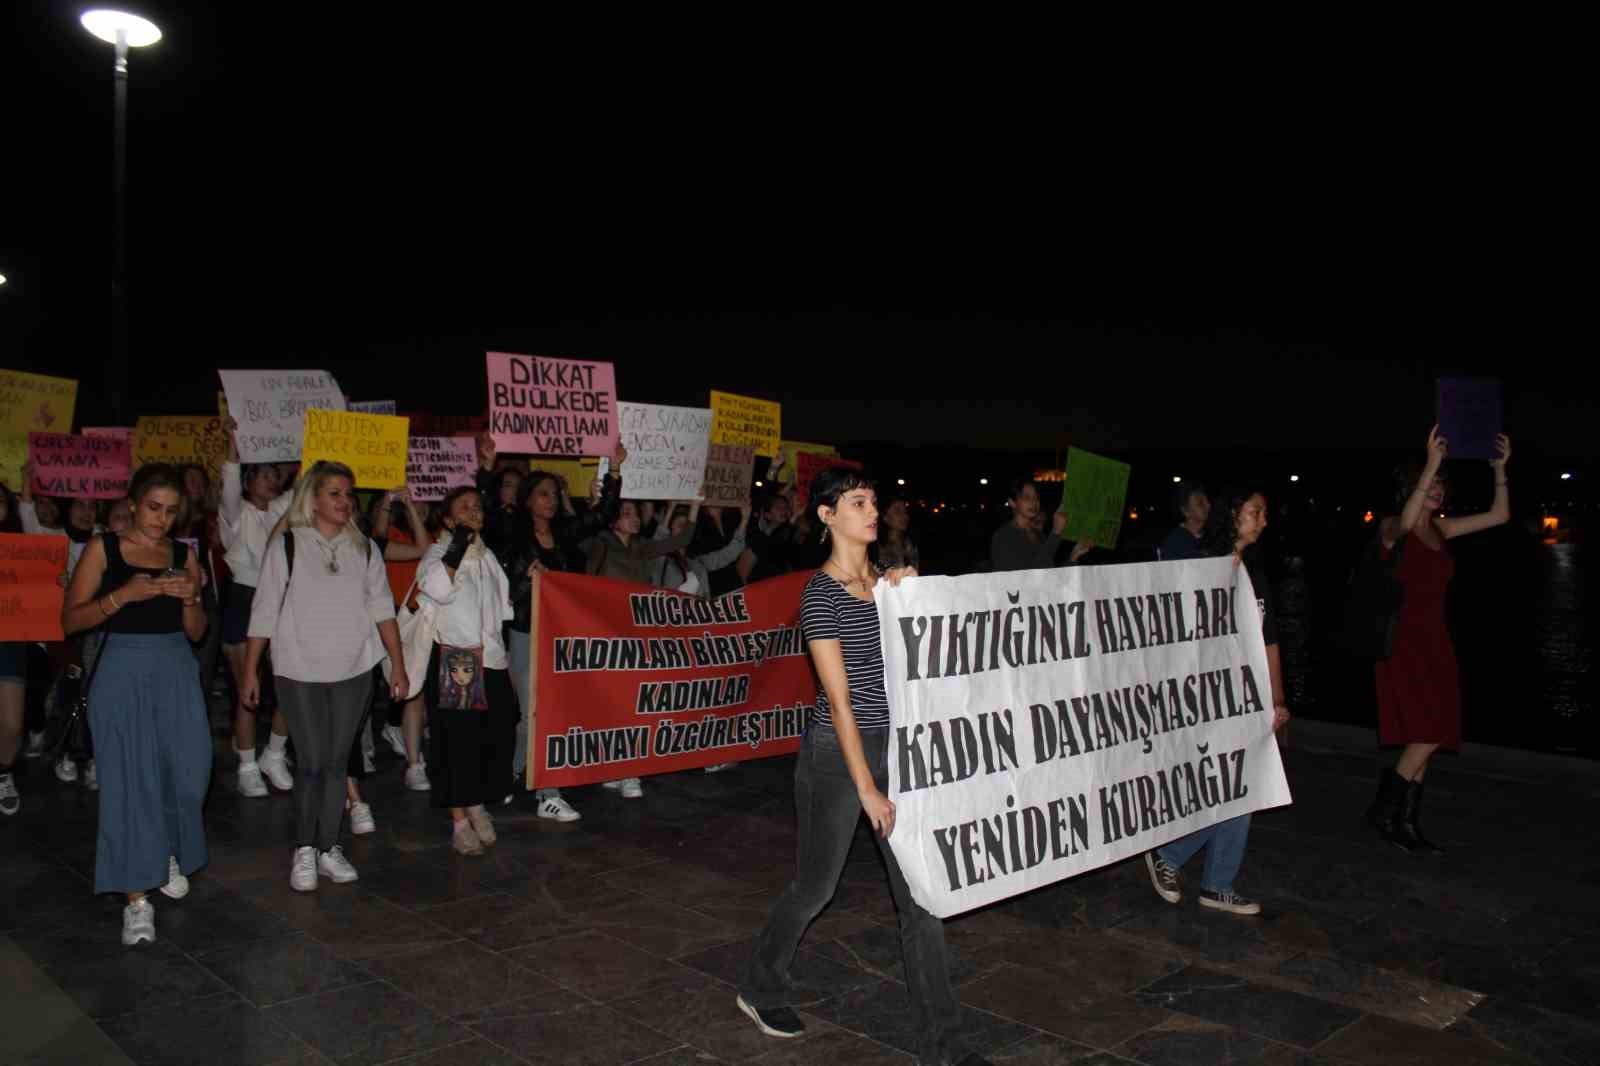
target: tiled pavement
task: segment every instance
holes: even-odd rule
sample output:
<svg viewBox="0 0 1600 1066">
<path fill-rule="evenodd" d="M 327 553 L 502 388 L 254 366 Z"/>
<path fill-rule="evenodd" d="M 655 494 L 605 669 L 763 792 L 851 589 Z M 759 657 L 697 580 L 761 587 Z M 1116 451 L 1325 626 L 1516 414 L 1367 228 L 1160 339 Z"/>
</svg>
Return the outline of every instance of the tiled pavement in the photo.
<svg viewBox="0 0 1600 1066">
<path fill-rule="evenodd" d="M 787 1043 L 763 1038 L 733 1007 L 733 983 L 771 900 L 791 873 L 794 834 L 788 759 L 647 780 L 642 802 L 590 787 L 569 792 L 586 818 L 570 827 L 537 820 L 526 805 L 497 811 L 502 842 L 482 859 L 453 855 L 442 816 L 400 786 L 398 761 L 384 753 L 369 788 L 380 830 L 348 847 L 362 880 L 297 896 L 288 889 L 291 814 L 288 799 L 240 800 L 220 766 L 207 813 L 213 860 L 181 903 L 156 897 L 159 943 L 129 952 L 118 945 L 119 902 L 90 895 L 96 799 L 28 766 L 23 814 L 0 824 L 1 1062 L 466 1066 L 746 1063 L 856 1066 L 912 1063 L 892 905 L 871 840 L 860 835 L 835 901 L 807 936 L 796 967 L 809 1034 Z M 1413 859 L 1356 828 L 1374 776 L 1369 734 L 1301 721 L 1287 759 L 1296 805 L 1257 817 L 1241 889 L 1264 898 L 1265 917 L 1247 920 L 1159 902 L 1138 863 L 1125 863 L 950 921 L 948 928 L 970 1044 L 1005 1066 L 1081 1064 L 1600 1063 L 1600 851 L 1593 828 L 1600 766 L 1486 751 L 1443 762 L 1430 777 L 1431 831 L 1452 847 L 1446 858 Z"/>
</svg>

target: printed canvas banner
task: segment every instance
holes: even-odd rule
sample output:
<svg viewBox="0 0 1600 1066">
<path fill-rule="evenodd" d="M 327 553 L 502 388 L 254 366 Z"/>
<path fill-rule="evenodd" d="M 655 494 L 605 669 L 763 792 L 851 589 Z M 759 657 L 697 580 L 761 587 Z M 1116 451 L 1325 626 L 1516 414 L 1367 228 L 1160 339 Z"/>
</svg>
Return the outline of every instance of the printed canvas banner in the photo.
<svg viewBox="0 0 1600 1066">
<path fill-rule="evenodd" d="M 346 410 L 346 400 L 333 375 L 321 370 L 219 370 L 229 411 L 238 425 L 237 442 L 241 462 L 298 462 L 302 460 L 305 411 L 313 408 L 328 411 Z"/>
<path fill-rule="evenodd" d="M 37 432 L 28 434 L 33 492 L 40 495 L 94 500 L 119 499 L 126 496 L 130 479 L 131 439 L 120 437 Z"/>
<path fill-rule="evenodd" d="M 1272 728 L 1271 688 L 1256 598 L 1246 569 L 1218 559 L 907 579 L 894 589 L 881 582 L 876 590 L 891 716 L 887 775 L 897 820 L 890 842 L 915 899 L 933 914 L 946 917 L 1127 858 L 1225 819 L 1291 802 Z"/>
<path fill-rule="evenodd" d="M 711 440 L 713 444 L 749 447 L 759 454 L 769 456 L 778 456 L 781 443 L 781 403 L 712 390 L 710 394 L 711 411 L 715 414 Z"/>
<path fill-rule="evenodd" d="M 408 420 L 402 417 L 365 414 L 343 410 L 308 409 L 304 413 L 304 451 L 300 459 L 304 469 L 319 461 L 335 461 L 349 466 L 354 474 L 356 487 L 389 490 L 406 485 L 407 466 Z"/>
<path fill-rule="evenodd" d="M 618 406 L 621 440 L 628 453 L 622 468 L 622 496 L 626 499 L 664 500 L 691 500 L 699 497 L 703 486 L 713 415 L 709 409 L 622 402 Z"/>
<path fill-rule="evenodd" d="M 1068 453 L 1061 509 L 1068 516 L 1064 536 L 1073 542 L 1091 538 L 1098 547 L 1114 548 L 1119 537 L 1131 468 L 1128 464 L 1070 446 Z"/>
<path fill-rule="evenodd" d="M 73 422 L 78 381 L 4 369 L 0 369 L 0 481 L 17 491 L 21 490 L 21 468 L 27 460 L 29 432 L 71 433 Z"/>
<path fill-rule="evenodd" d="M 608 362 L 552 358 L 489 351 L 486 355 L 489 396 L 490 429 L 498 449 L 513 453 L 575 457 L 612 454 L 618 437 L 617 406 L 614 365 Z"/>
<path fill-rule="evenodd" d="M 713 599 L 577 574 L 550 572 L 539 575 L 535 590 L 536 620 L 529 657 L 532 697 L 528 787 L 580 785 L 794 752 L 814 705 L 816 689 L 799 621 L 800 595 L 810 571 L 762 581 Z"/>
<path fill-rule="evenodd" d="M 475 440 L 469 437 L 413 437 L 409 441 L 406 482 L 412 500 L 420 502 L 433 502 L 441 500 L 454 488 L 474 485 L 478 466 Z"/>
<path fill-rule="evenodd" d="M 213 485 L 220 483 L 220 467 L 227 453 L 227 435 L 221 419 L 215 415 L 196 416 L 145 416 L 138 419 L 133 435 L 133 464 L 135 468 L 150 463 L 186 464 L 191 463 L 202 465 L 207 471 Z"/>
<path fill-rule="evenodd" d="M 0 534 L 0 641 L 59 641 L 65 638 L 59 621 L 65 595 L 58 578 L 66 571 L 69 541 L 62 535 Z"/>
<path fill-rule="evenodd" d="M 719 506 L 746 507 L 751 506 L 752 480 L 756 453 L 752 448 L 745 446 L 725 445 L 712 443 L 709 448 L 704 478 L 704 499 L 707 504 Z"/>
</svg>

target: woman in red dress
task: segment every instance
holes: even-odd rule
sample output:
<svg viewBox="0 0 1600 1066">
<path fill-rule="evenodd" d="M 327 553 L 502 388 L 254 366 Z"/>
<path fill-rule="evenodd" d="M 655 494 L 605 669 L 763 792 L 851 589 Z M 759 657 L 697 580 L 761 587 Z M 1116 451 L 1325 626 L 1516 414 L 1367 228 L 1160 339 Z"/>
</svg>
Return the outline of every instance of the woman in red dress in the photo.
<svg viewBox="0 0 1600 1066">
<path fill-rule="evenodd" d="M 1459 750 L 1462 728 L 1459 668 L 1445 617 L 1446 592 L 1455 568 L 1445 541 L 1506 523 L 1510 517 L 1508 482 L 1505 467 L 1512 451 L 1505 435 L 1497 437 L 1497 458 L 1489 461 L 1495 477 L 1495 498 L 1490 511 L 1464 517 L 1442 517 L 1448 483 L 1441 467 L 1449 446 L 1436 427 L 1430 432 L 1425 463 L 1407 462 L 1396 473 L 1399 515 L 1384 518 L 1380 530 L 1385 553 L 1400 551 L 1395 573 L 1405 590 L 1396 624 L 1392 656 L 1375 664 L 1380 744 L 1404 747 L 1394 767 L 1381 773 L 1378 796 L 1367 818 L 1389 840 L 1408 852 L 1436 852 L 1442 850 L 1425 837 L 1417 824 L 1428 760 L 1437 749 Z"/>
</svg>

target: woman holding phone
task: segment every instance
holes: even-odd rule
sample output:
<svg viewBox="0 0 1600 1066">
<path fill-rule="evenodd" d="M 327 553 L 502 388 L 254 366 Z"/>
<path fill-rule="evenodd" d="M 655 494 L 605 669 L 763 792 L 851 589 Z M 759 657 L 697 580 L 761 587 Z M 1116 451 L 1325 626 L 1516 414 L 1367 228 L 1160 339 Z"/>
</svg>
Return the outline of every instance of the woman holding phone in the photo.
<svg viewBox="0 0 1600 1066">
<path fill-rule="evenodd" d="M 155 939 L 154 912 L 146 892 L 156 885 L 171 899 L 188 894 L 188 875 L 207 861 L 201 806 L 209 783 L 212 758 L 210 730 L 190 642 L 202 639 L 206 629 L 198 561 L 170 533 L 183 508 L 181 474 L 172 466 L 158 464 L 141 467 L 130 485 L 132 524 L 124 534 L 107 533 L 90 540 L 68 590 L 62 615 L 63 629 L 70 634 L 102 625 L 106 634 L 89 694 L 88 713 L 94 735 L 101 790 L 94 891 L 126 893 L 122 940 L 128 946 Z"/>
</svg>

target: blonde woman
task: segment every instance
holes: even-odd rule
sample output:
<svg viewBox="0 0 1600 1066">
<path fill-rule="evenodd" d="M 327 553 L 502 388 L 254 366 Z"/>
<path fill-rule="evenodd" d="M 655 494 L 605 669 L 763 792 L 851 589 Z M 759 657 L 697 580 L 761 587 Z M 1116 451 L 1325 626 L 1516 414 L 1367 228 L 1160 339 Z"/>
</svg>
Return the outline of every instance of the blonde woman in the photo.
<svg viewBox="0 0 1600 1066">
<path fill-rule="evenodd" d="M 387 655 L 392 662 L 391 696 L 402 699 L 409 691 L 392 598 L 381 554 L 353 521 L 357 512 L 352 471 L 341 463 L 319 462 L 304 473 L 288 508 L 284 533 L 272 535 L 267 545 L 250 617 L 240 700 L 253 709 L 260 700 L 259 664 L 270 641 L 276 690 L 297 752 L 295 802 L 298 839 L 289 882 L 295 891 L 315 891 L 320 875 L 342 884 L 359 878 L 338 843 L 346 809 L 347 758 L 371 699 L 372 669 Z"/>
</svg>

